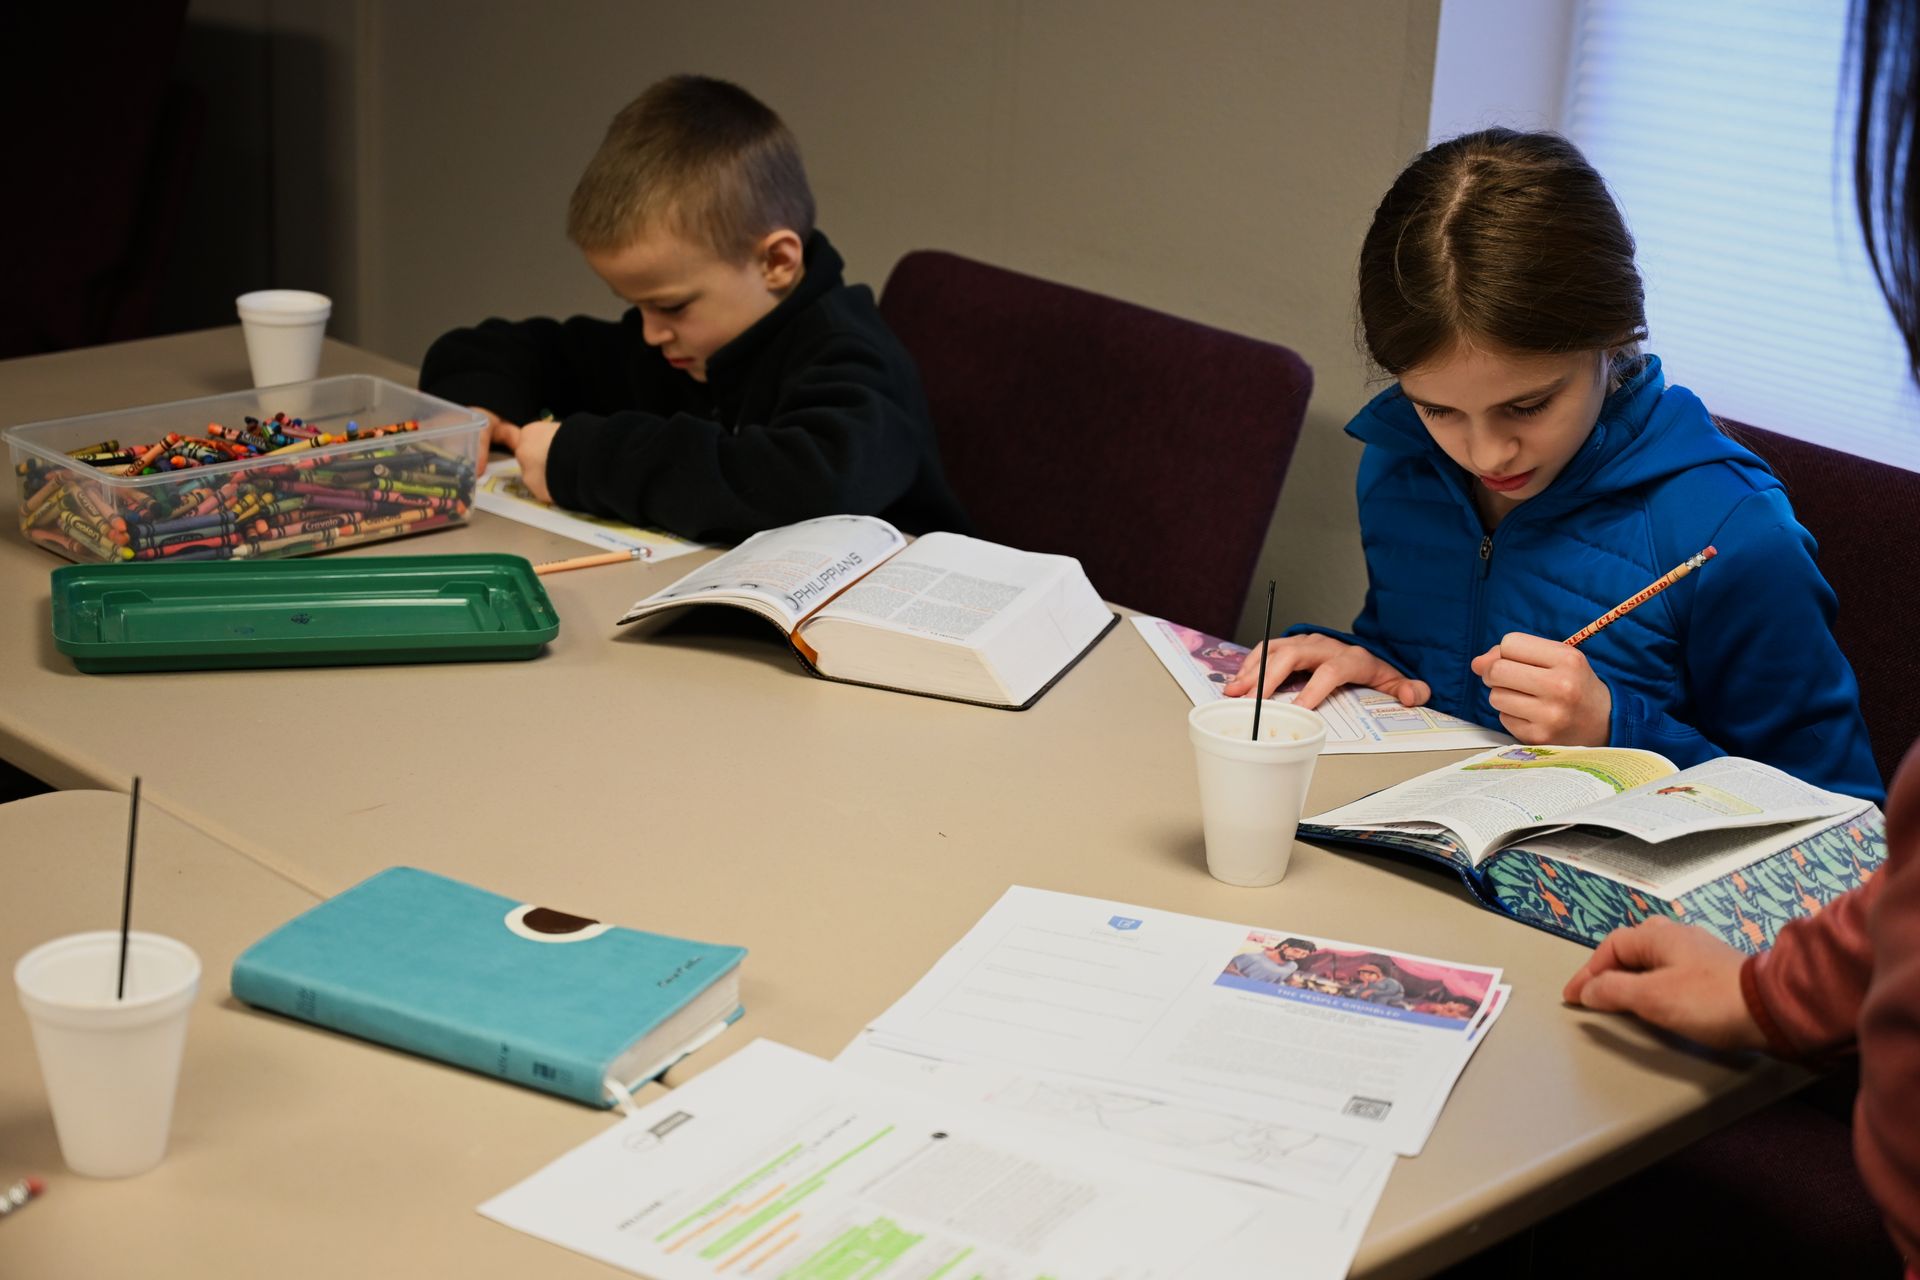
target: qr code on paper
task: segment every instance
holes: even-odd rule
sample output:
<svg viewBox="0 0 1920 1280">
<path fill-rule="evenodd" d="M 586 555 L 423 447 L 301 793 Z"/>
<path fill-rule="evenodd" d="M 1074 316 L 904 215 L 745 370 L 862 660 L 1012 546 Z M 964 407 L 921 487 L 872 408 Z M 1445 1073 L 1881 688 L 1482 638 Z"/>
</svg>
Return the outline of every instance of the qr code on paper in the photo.
<svg viewBox="0 0 1920 1280">
<path fill-rule="evenodd" d="M 1349 1099 L 1342 1110 L 1344 1114 L 1371 1120 L 1382 1120 L 1386 1118 L 1392 1106 L 1391 1101 L 1354 1096 Z"/>
</svg>

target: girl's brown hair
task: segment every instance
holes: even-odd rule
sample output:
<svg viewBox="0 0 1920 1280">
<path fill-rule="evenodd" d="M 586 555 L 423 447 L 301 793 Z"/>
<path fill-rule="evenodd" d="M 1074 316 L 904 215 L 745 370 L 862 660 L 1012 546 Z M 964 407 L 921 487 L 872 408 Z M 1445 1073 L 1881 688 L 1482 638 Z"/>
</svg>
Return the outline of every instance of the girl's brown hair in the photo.
<svg viewBox="0 0 1920 1280">
<path fill-rule="evenodd" d="M 1359 311 L 1363 342 L 1377 366 L 1396 377 L 1462 342 L 1534 355 L 1613 348 L 1617 372 L 1638 353 L 1635 345 L 1646 336 L 1643 287 L 1634 259 L 1634 241 L 1604 182 L 1575 146 L 1558 135 L 1496 128 L 1459 136 L 1428 149 L 1402 172 L 1380 202 L 1364 242 L 1359 263 Z"/>
</svg>

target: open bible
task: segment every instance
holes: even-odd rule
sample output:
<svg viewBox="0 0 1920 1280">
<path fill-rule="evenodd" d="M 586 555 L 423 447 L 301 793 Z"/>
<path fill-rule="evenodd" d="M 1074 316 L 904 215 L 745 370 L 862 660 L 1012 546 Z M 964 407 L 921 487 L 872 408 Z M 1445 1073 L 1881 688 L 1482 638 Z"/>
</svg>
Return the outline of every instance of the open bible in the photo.
<svg viewBox="0 0 1920 1280">
<path fill-rule="evenodd" d="M 778 626 L 807 670 L 828 679 L 1009 709 L 1026 709 L 1118 621 L 1072 557 L 1031 553 L 951 533 L 930 533 L 911 543 L 888 522 L 868 516 L 831 516 L 762 532 L 632 607 L 619 621 L 623 624 L 683 607 L 715 604 L 747 609 Z"/>
<path fill-rule="evenodd" d="M 1591 945 L 1614 928 L 1660 915 L 1708 928 L 1750 953 L 1770 945 L 1780 927 L 1861 883 L 1886 858 L 1883 818 L 1876 805 L 1814 787 L 1756 761 L 1725 757 L 1681 770 L 1657 753 L 1633 749 L 1520 745 L 1490 750 L 1300 822 L 1299 838 L 1375 850 L 1391 850 L 1441 862 L 1457 872 L 1482 905 L 1536 926 Z"/>
</svg>

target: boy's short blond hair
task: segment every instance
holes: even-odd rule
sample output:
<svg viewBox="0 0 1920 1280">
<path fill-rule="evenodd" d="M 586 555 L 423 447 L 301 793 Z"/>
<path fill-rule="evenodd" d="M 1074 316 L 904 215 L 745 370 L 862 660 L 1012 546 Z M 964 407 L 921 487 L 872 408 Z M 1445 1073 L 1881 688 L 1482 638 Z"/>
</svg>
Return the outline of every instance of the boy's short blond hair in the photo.
<svg viewBox="0 0 1920 1280">
<path fill-rule="evenodd" d="M 814 204 L 796 139 L 776 113 L 737 85 L 704 76 L 678 75 L 654 84 L 616 116 L 573 193 L 568 212 L 567 236 L 586 253 L 622 251 L 651 230 L 665 229 L 732 261 L 745 257 L 762 237 L 775 230 L 790 229 L 805 240 L 813 230 Z"/>
</svg>

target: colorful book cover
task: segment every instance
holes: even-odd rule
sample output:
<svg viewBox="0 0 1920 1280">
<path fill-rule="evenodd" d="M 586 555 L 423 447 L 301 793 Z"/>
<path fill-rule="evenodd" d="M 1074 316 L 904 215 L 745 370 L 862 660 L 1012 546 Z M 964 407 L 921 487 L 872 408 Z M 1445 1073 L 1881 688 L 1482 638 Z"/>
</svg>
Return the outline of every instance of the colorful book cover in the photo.
<svg viewBox="0 0 1920 1280">
<path fill-rule="evenodd" d="M 297 917 L 241 953 L 233 965 L 231 991 L 248 1004 L 601 1107 L 615 1101 L 604 1083 L 616 1067 L 665 1069 L 660 1059 L 742 1013 L 727 982 L 746 951 L 610 925 L 526 904 L 427 871 L 393 866 Z M 701 1004 L 713 1006 L 686 1025 L 668 1027 L 669 1021 Z M 635 1048 L 665 1027 L 667 1040 L 636 1059 Z"/>
<path fill-rule="evenodd" d="M 1735 947 L 1752 954 L 1770 947 L 1786 922 L 1812 914 L 1839 895 L 1863 884 L 1884 862 L 1887 855 L 1883 816 L 1872 808 L 1744 868 L 1670 899 L 1517 848 L 1500 852 L 1482 864 L 1480 876 L 1501 910 L 1537 927 L 1594 945 L 1614 928 L 1633 925 L 1659 914 L 1709 929 Z"/>
<path fill-rule="evenodd" d="M 1437 832 L 1415 843 L 1388 831 L 1340 829 L 1301 823 L 1300 838 L 1357 848 L 1390 850 L 1439 863 L 1456 872 L 1483 906 L 1544 930 L 1594 946 L 1612 930 L 1660 915 L 1711 930 L 1730 944 L 1751 954 L 1768 948 L 1788 921 L 1815 913 L 1834 898 L 1864 883 L 1887 858 L 1884 819 L 1878 808 L 1870 808 L 1738 870 L 1669 898 L 1519 847 L 1500 850 L 1472 869 L 1466 854 Z"/>
</svg>

